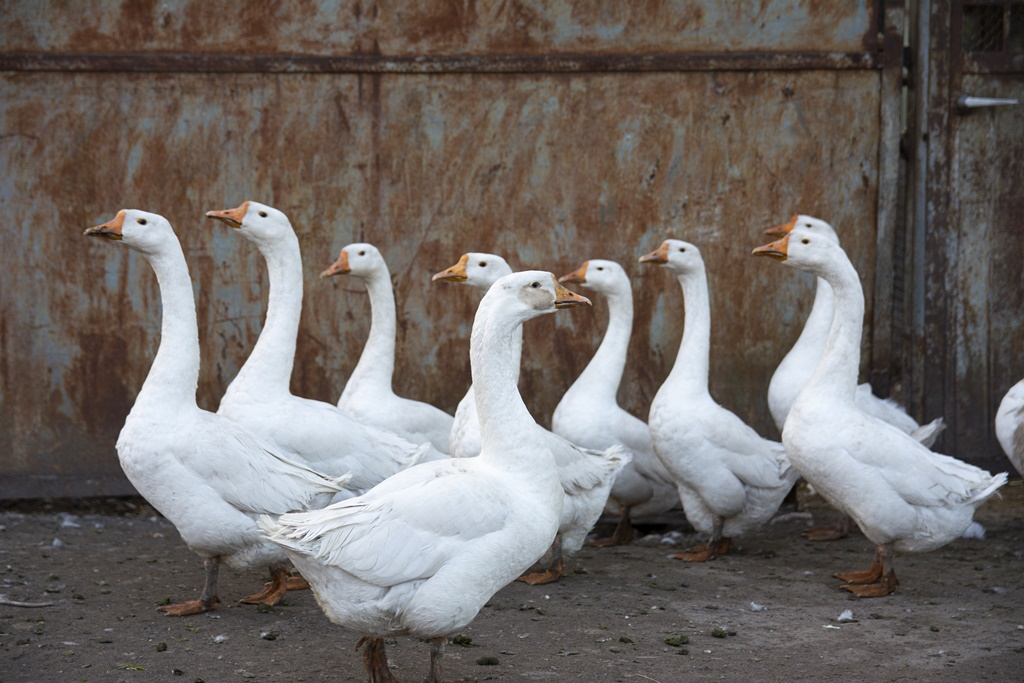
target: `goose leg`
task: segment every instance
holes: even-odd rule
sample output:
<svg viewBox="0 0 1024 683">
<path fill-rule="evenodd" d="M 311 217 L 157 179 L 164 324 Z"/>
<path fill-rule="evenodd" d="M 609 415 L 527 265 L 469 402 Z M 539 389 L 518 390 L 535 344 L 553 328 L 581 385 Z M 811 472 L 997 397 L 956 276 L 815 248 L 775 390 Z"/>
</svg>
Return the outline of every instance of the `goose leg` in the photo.
<svg viewBox="0 0 1024 683">
<path fill-rule="evenodd" d="M 205 581 L 203 590 L 199 599 L 177 604 L 164 606 L 157 608 L 168 616 L 187 616 L 213 610 L 219 602 L 217 595 L 217 584 L 219 565 L 219 557 L 204 558 Z"/>
<path fill-rule="evenodd" d="M 635 536 L 635 532 L 631 523 L 630 512 L 630 506 L 621 505 L 620 508 L 620 517 L 617 525 L 611 537 L 587 542 L 586 545 L 592 547 L 610 547 L 630 544 Z"/>
<path fill-rule="evenodd" d="M 242 598 L 239 602 L 247 604 L 264 604 L 272 606 L 279 603 L 288 589 L 288 570 L 283 567 L 270 567 L 271 580 L 262 590 L 255 594 Z"/>
<path fill-rule="evenodd" d="M 817 527 L 807 530 L 803 534 L 808 540 L 815 541 L 824 541 L 837 540 L 845 537 L 849 534 L 851 527 L 851 520 L 849 516 L 844 514 L 832 524 Z"/>
<path fill-rule="evenodd" d="M 702 562 L 712 560 L 718 556 L 726 554 L 732 545 L 732 539 L 728 537 L 722 537 L 722 530 L 724 521 L 719 515 L 713 515 L 713 528 L 711 537 L 705 545 L 690 548 L 685 551 L 674 556 L 674 558 L 692 562 Z"/>
<path fill-rule="evenodd" d="M 551 547 L 551 561 L 548 567 L 545 571 L 525 574 L 515 580 L 531 585 L 538 585 L 550 583 L 558 580 L 564 573 L 564 564 L 562 554 L 562 536 L 559 532 L 555 537 L 554 541 Z"/>
<path fill-rule="evenodd" d="M 876 558 L 868 571 L 836 574 L 835 577 L 848 582 L 840 587 L 860 597 L 880 597 L 893 593 L 899 583 L 892 566 L 892 550 L 888 544 L 877 544 L 876 549 Z"/>
<path fill-rule="evenodd" d="M 431 662 L 430 671 L 425 683 L 443 683 L 443 669 L 442 658 L 447 640 L 444 636 L 430 639 L 431 646 L 430 659 Z"/>
<path fill-rule="evenodd" d="M 289 575 L 286 581 L 286 588 L 288 591 L 310 589 L 310 583 L 300 575 L 294 574 L 293 575 Z"/>
<path fill-rule="evenodd" d="M 364 636 L 356 643 L 356 649 L 364 648 L 362 654 L 362 658 L 367 674 L 368 683 L 402 683 L 392 672 L 388 666 L 384 638 L 373 638 Z M 432 651 L 432 672 L 433 670 L 433 649 Z"/>
</svg>

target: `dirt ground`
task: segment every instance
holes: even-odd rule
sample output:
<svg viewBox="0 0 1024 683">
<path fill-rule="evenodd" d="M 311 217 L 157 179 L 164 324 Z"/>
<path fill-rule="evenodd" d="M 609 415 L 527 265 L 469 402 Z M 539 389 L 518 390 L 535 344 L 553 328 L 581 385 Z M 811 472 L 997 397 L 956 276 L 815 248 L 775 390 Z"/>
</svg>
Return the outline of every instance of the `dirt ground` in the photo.
<svg viewBox="0 0 1024 683">
<path fill-rule="evenodd" d="M 831 513 L 812 505 L 790 506 L 761 533 L 741 539 L 735 552 L 700 566 L 672 559 L 670 554 L 693 542 L 682 516 L 644 527 L 648 535 L 627 548 L 585 549 L 569 561 L 569 574 L 556 584 L 534 587 L 518 583 L 501 590 L 445 654 L 449 681 L 565 681 L 659 683 L 682 681 L 1019 681 L 1024 667 L 1024 489 L 1018 478 L 975 516 L 987 529 L 985 540 L 962 539 L 928 555 L 897 557 L 898 592 L 885 598 L 859 599 L 840 591 L 832 572 L 867 568 L 873 548 L 858 532 L 836 543 L 811 543 L 800 537 L 814 511 L 816 522 L 827 521 Z M 221 569 L 221 607 L 213 613 L 174 619 L 155 611 L 158 602 L 196 598 L 202 583 L 201 563 L 182 543 L 173 527 L 137 499 L 10 504 L 0 511 L 0 677 L 2 683 L 96 681 L 272 682 L 363 681 L 365 676 L 355 645 L 358 635 L 329 623 L 308 591 L 290 592 L 286 604 L 268 610 L 233 602 L 259 587 L 260 575 Z M 428 666 L 428 644 L 402 637 L 388 647 L 394 670 L 406 682 L 423 680 Z M 853 621 L 839 619 L 849 609 Z"/>
</svg>

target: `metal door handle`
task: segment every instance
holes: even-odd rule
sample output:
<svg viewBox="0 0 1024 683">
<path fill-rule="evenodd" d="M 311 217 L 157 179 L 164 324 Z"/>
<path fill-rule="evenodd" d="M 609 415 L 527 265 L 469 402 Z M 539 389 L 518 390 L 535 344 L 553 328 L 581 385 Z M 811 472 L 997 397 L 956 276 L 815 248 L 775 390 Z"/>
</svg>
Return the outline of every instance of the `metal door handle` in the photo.
<svg viewBox="0 0 1024 683">
<path fill-rule="evenodd" d="M 961 113 L 965 113 L 973 109 L 985 107 L 1006 106 L 1016 105 L 1020 102 L 1016 99 L 996 98 L 977 97 L 966 95 L 961 95 L 957 100 L 957 110 Z"/>
</svg>

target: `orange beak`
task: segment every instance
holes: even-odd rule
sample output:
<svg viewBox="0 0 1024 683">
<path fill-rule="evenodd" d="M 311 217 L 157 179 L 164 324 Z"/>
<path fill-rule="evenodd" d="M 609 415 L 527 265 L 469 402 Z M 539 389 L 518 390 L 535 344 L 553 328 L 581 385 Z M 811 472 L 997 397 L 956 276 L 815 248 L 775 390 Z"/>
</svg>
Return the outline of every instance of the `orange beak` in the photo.
<svg viewBox="0 0 1024 683">
<path fill-rule="evenodd" d="M 230 227 L 236 228 L 240 228 L 244 217 L 249 207 L 249 202 L 245 201 L 238 208 L 215 211 L 209 211 L 205 213 L 206 217 L 216 219 L 222 221 Z"/>
<path fill-rule="evenodd" d="M 556 297 L 555 306 L 557 309 L 573 307 L 581 305 L 592 305 L 590 299 L 571 291 L 559 284 L 556 279 L 555 283 L 556 287 Z"/>
<path fill-rule="evenodd" d="M 789 233 L 782 238 L 772 243 L 753 249 L 753 255 L 766 256 L 773 258 L 780 261 L 785 261 L 788 257 L 788 249 Z"/>
<path fill-rule="evenodd" d="M 576 271 L 558 278 L 559 283 L 567 283 L 586 284 L 586 274 L 589 261 L 585 261 Z"/>
<path fill-rule="evenodd" d="M 788 223 L 781 225 L 775 226 L 764 231 L 764 234 L 776 237 L 783 237 L 789 234 L 795 226 L 798 219 L 798 215 L 793 215 Z"/>
<path fill-rule="evenodd" d="M 350 269 L 346 250 L 342 249 L 337 260 L 319 275 L 320 278 L 325 278 L 340 274 L 346 274 L 350 272 Z"/>
<path fill-rule="evenodd" d="M 89 228 L 84 231 L 84 235 L 100 237 L 113 240 L 123 240 L 122 228 L 124 220 L 126 216 L 126 211 L 122 209 L 116 214 L 115 218 L 108 222 L 101 225 Z"/>
<path fill-rule="evenodd" d="M 668 242 L 663 242 L 661 246 L 656 250 L 643 256 L 639 260 L 640 263 L 651 263 L 660 265 L 668 262 L 668 251 L 669 249 Z"/>
<path fill-rule="evenodd" d="M 456 264 L 432 276 L 432 281 L 441 280 L 451 282 L 465 282 L 468 278 L 466 267 L 469 258 L 468 254 L 464 254 Z"/>
</svg>

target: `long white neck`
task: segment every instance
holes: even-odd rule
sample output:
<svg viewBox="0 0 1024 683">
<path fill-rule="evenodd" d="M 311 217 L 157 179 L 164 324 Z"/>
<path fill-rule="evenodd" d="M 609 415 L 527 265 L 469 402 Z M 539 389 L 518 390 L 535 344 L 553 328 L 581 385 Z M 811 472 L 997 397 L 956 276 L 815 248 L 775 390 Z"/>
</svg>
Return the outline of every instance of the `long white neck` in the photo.
<svg viewBox="0 0 1024 683">
<path fill-rule="evenodd" d="M 834 294 L 831 287 L 827 281 L 820 277 L 816 279 L 817 285 L 812 308 L 802 331 L 791 352 L 798 354 L 804 359 L 819 357 L 824 348 L 832 323 L 835 309 Z"/>
<path fill-rule="evenodd" d="M 536 424 L 521 398 L 517 386 L 522 345 L 522 323 L 510 319 L 491 305 L 495 301 L 484 298 L 475 317 L 471 338 L 470 353 L 473 384 L 480 428 L 483 453 L 495 453 L 518 448 L 521 444 L 526 430 L 533 429 Z"/>
<path fill-rule="evenodd" d="M 391 391 L 394 370 L 396 339 L 396 307 L 390 275 L 387 270 L 374 270 L 372 275 L 364 281 L 369 296 L 371 308 L 371 324 L 368 337 L 358 362 L 346 385 L 345 393 L 358 386 L 371 385 Z"/>
<path fill-rule="evenodd" d="M 811 311 L 796 342 L 780 363 L 769 384 L 769 406 L 777 426 L 781 430 L 790 409 L 800 391 L 808 382 L 824 349 L 831 326 L 834 313 L 834 293 L 827 281 L 818 277 L 815 295 Z"/>
<path fill-rule="evenodd" d="M 294 361 L 303 294 L 302 264 L 298 240 L 295 234 L 290 231 L 272 244 L 256 244 L 266 261 L 269 275 L 269 296 L 265 324 L 254 348 L 233 382 L 231 386 L 245 387 L 246 391 L 262 390 L 278 392 L 288 392 Z"/>
<path fill-rule="evenodd" d="M 697 272 L 681 274 L 678 279 L 683 291 L 685 311 L 683 335 L 678 354 L 671 372 L 665 383 L 677 390 L 708 394 L 710 330 L 710 303 L 705 271 L 702 266 Z"/>
<path fill-rule="evenodd" d="M 587 396 L 589 400 L 595 400 L 605 403 L 616 403 L 616 397 L 623 373 L 626 361 L 633 320 L 633 299 L 630 291 L 609 293 L 606 298 L 608 303 L 609 317 L 607 330 L 597 351 L 590 362 L 566 393 L 566 397 L 572 395 Z"/>
<path fill-rule="evenodd" d="M 809 382 L 808 387 L 825 388 L 853 402 L 855 396 L 859 372 L 861 339 L 865 306 L 862 287 L 857 272 L 847 258 L 833 260 L 818 276 L 826 280 L 833 290 L 834 313 L 824 350 Z"/>
<path fill-rule="evenodd" d="M 132 412 L 154 406 L 163 411 L 195 406 L 200 363 L 198 328 L 192 284 L 180 245 L 175 241 L 173 247 L 162 253 L 146 256 L 157 277 L 161 297 L 162 311 L 161 337 L 158 350 L 150 371 L 140 391 Z"/>
</svg>

